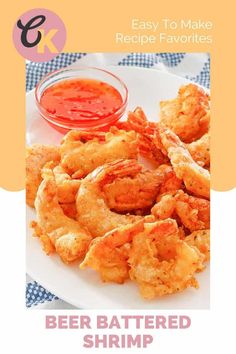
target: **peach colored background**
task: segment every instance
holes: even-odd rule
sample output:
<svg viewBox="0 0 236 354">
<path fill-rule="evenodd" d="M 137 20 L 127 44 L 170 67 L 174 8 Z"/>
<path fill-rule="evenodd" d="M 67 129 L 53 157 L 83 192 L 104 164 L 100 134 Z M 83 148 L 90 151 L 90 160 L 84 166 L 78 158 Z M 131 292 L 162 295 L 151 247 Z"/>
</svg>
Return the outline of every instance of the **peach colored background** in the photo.
<svg viewBox="0 0 236 354">
<path fill-rule="evenodd" d="M 212 134 L 212 188 L 219 190 L 226 190 L 231 189 L 235 186 L 236 174 L 234 153 L 235 149 L 235 113 L 233 107 L 235 100 L 235 36 L 235 9 L 233 9 L 233 1 L 224 1 L 221 5 L 215 1 L 203 1 L 191 2 L 187 1 L 159 2 L 155 0 L 148 0 L 144 2 L 120 0 L 116 2 L 101 0 L 96 2 L 76 1 L 67 0 L 66 2 L 52 1 L 23 1 L 15 2 L 13 7 L 10 2 L 5 4 L 2 13 L 1 25 L 3 30 L 1 34 L 1 46 L 2 50 L 1 59 L 1 150 L 1 186 L 8 190 L 19 190 L 24 188 L 25 120 L 25 61 L 17 52 L 12 41 L 12 29 L 17 18 L 27 10 L 38 7 L 50 9 L 58 14 L 64 22 L 67 29 L 67 41 L 64 52 L 76 52 L 133 52 L 211 52 Z M 213 34 L 213 44 L 180 44 L 129 45 L 116 45 L 114 39 L 116 32 L 126 32 L 132 34 L 130 26 L 132 17 L 146 20 L 157 21 L 163 18 L 177 19 L 210 20 L 214 23 L 213 30 L 205 34 Z M 178 35 L 178 31 L 171 31 L 170 34 Z"/>
</svg>

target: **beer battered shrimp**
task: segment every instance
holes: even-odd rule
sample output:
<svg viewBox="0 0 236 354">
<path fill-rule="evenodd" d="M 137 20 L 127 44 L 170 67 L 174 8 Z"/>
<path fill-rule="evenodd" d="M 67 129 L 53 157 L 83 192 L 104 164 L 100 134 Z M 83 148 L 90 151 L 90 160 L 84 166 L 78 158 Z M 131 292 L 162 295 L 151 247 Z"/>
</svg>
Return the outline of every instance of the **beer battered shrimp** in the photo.
<svg viewBox="0 0 236 354">
<path fill-rule="evenodd" d="M 130 131 L 118 130 L 117 128 L 113 127 L 110 132 L 106 133 L 100 132 L 93 132 L 71 131 L 63 138 L 60 150 L 61 154 L 61 164 L 65 171 L 74 178 L 83 178 L 97 167 L 120 158 L 129 159 L 137 159 L 137 137 L 135 131 Z"/>
<path fill-rule="evenodd" d="M 166 194 L 162 196 L 156 204 L 151 210 L 152 215 L 154 215 L 157 219 L 174 218 L 177 216 L 179 221 L 186 228 L 192 232 L 196 230 L 208 229 L 210 226 L 210 203 L 208 200 L 191 196 L 181 190 Z"/>
<path fill-rule="evenodd" d="M 134 222 L 140 219 L 140 216 L 130 215 L 121 215 L 110 210 L 107 204 L 103 189 L 106 184 L 111 183 L 117 178 L 120 178 L 130 176 L 134 176 L 141 171 L 142 167 L 134 160 L 118 160 L 99 167 L 82 180 L 76 199 L 76 204 L 78 215 L 78 220 L 81 225 L 87 228 L 93 237 L 97 237 L 102 236 L 106 233 L 120 226 Z"/>
<path fill-rule="evenodd" d="M 57 188 L 57 194 L 58 200 L 60 204 L 68 204 L 75 203 L 75 198 L 81 183 L 81 181 L 77 179 L 72 179 L 72 177 L 68 174 L 65 171 L 60 164 L 58 164 L 52 161 L 50 161 L 44 165 L 41 172 L 42 176 L 45 175 L 49 174 L 54 175 L 55 181 Z"/>
<path fill-rule="evenodd" d="M 176 212 L 184 226 L 191 231 L 206 229 L 210 228 L 210 204 L 209 200 L 204 199 L 191 196 L 181 190 L 176 193 L 175 197 L 176 203 L 176 209 L 175 207 Z"/>
<path fill-rule="evenodd" d="M 41 170 L 44 165 L 49 161 L 56 161 L 58 164 L 60 160 L 59 148 L 56 146 L 44 145 L 36 144 L 26 148 L 26 202 L 29 206 L 34 207 L 34 203 L 37 191 L 40 184 L 42 180 L 41 174 Z"/>
<path fill-rule="evenodd" d="M 187 190 L 196 195 L 204 197 L 209 199 L 210 195 L 210 176 L 209 171 L 198 165 L 193 159 L 189 152 L 184 145 L 180 140 L 177 135 L 168 129 L 169 128 L 159 127 L 159 132 L 161 139 L 163 145 L 167 152 L 171 162 L 171 164 L 177 177 L 183 181 Z"/>
<path fill-rule="evenodd" d="M 170 100 L 160 102 L 160 123 L 172 130 L 184 143 L 190 143 L 198 139 L 208 132 L 210 121 L 210 100 L 209 95 L 196 85 L 192 84 L 187 84 L 189 85 L 182 86 L 179 90 L 177 98 Z"/>
<path fill-rule="evenodd" d="M 158 170 L 160 174 L 161 171 L 163 171 L 164 177 L 163 175 L 163 180 L 158 193 L 157 202 L 158 200 L 158 198 L 164 194 L 174 192 L 182 188 L 183 187 L 183 183 L 176 175 L 171 165 L 163 165 L 159 166 Z"/>
<path fill-rule="evenodd" d="M 129 273 L 131 279 L 138 284 L 141 295 L 146 299 L 152 299 L 158 296 L 162 296 L 182 291 L 189 287 L 193 287 L 198 288 L 198 284 L 194 276 L 195 273 L 203 268 L 203 256 L 197 248 L 189 245 L 178 237 L 178 229 L 175 220 L 168 219 L 155 223 L 145 224 L 144 231 L 134 235 L 128 261 L 131 269 Z"/>
<path fill-rule="evenodd" d="M 198 163 L 199 165 L 204 167 L 207 168 L 210 166 L 210 134 L 208 133 L 204 135 L 199 139 L 189 144 L 185 144 L 192 157 L 194 161 Z"/>
<path fill-rule="evenodd" d="M 143 168 L 136 176 L 119 177 L 110 183 L 104 185 L 103 189 L 104 197 L 109 208 L 115 211 L 122 212 L 133 211 L 137 210 L 141 211 L 151 207 L 155 201 L 158 193 L 167 183 L 167 175 L 170 175 L 171 166 L 163 165 L 154 170 L 147 170 Z M 65 214 L 75 219 L 76 214 L 75 199 L 82 180 L 72 179 L 63 169 L 61 165 L 56 165 L 52 162 L 45 164 L 43 169 L 44 173 L 48 169 L 52 170 L 55 177 L 57 188 L 57 193 L 59 202 Z"/>
<path fill-rule="evenodd" d="M 59 204 L 57 194 L 57 189 L 54 177 L 52 173 L 44 173 L 44 178 L 39 187 L 35 201 L 35 205 L 38 221 L 37 223 L 33 223 L 33 226 L 36 230 L 36 235 L 40 237 L 44 250 L 49 253 L 55 250 L 64 262 L 67 263 L 83 258 L 88 248 L 90 242 L 92 238 L 89 233 L 85 228 L 82 228 L 78 222 L 64 215 L 63 211 Z"/>
<path fill-rule="evenodd" d="M 154 204 L 158 194 L 164 191 L 164 189 L 171 188 L 171 184 L 170 180 L 172 176 L 172 188 L 175 182 L 176 184 L 176 188 L 179 189 L 182 182 L 179 179 L 176 183 L 177 177 L 175 181 L 171 173 L 175 174 L 170 166 L 166 165 L 162 165 L 154 170 L 150 170 L 142 169 L 136 176 L 120 177 L 116 178 L 112 183 L 106 184 L 103 188 L 106 198 L 108 206 L 113 210 L 122 212 L 125 211 L 130 211 L 150 208 Z"/>
<path fill-rule="evenodd" d="M 140 107 L 139 107 L 134 110 L 136 111 L 128 113 L 128 120 L 126 124 L 131 129 L 135 130 L 138 134 L 138 146 L 140 154 L 146 158 L 153 162 L 157 165 L 167 163 L 169 162 L 166 152 L 162 144 L 159 133 L 159 127 L 160 123 L 150 122 L 147 119 L 144 113 Z M 209 167 L 210 161 L 210 135 L 211 134 L 207 133 L 197 140 L 189 144 L 185 144 L 186 149 L 187 148 L 195 162 L 197 162 L 200 166 L 204 166 Z"/>
<path fill-rule="evenodd" d="M 189 235 L 185 238 L 185 242 L 190 245 L 198 248 L 199 251 L 203 254 L 205 258 L 204 259 L 205 262 L 209 261 L 210 257 L 210 230 L 208 229 L 204 230 L 199 230 L 195 231 Z"/>
<path fill-rule="evenodd" d="M 53 171 L 55 178 L 55 180 L 57 187 L 58 198 L 59 202 L 64 204 L 71 203 L 75 203 L 75 198 L 81 183 L 81 180 L 76 179 L 72 179 L 70 175 L 65 172 L 61 165 L 58 165 L 54 167 Z"/>
<path fill-rule="evenodd" d="M 176 205 L 176 201 L 174 195 L 171 193 L 170 193 L 162 195 L 159 199 L 158 197 L 158 202 L 155 204 L 151 210 L 151 214 L 154 215 L 157 220 L 163 220 L 167 218 L 171 218 L 173 215 L 175 211 Z"/>
<path fill-rule="evenodd" d="M 90 267 L 99 273 L 101 278 L 105 282 L 113 282 L 121 284 L 127 279 L 129 278 L 129 266 L 127 262 L 131 243 L 134 235 L 139 232 L 141 232 L 144 228 L 143 223 L 144 225 L 143 219 L 133 224 L 126 225 L 109 232 L 102 237 L 98 237 L 94 239 L 91 243 L 88 251 L 84 260 L 80 265 L 80 268 L 83 269 L 87 267 Z"/>
<path fill-rule="evenodd" d="M 129 112 L 128 116 L 127 123 L 130 129 L 132 129 L 138 133 L 138 146 L 139 152 L 142 156 L 146 158 L 152 162 L 157 166 L 167 163 L 168 159 L 166 155 L 164 155 L 161 149 L 161 143 L 160 139 L 158 140 L 157 130 L 158 124 L 154 122 L 149 122 L 141 107 L 137 107 L 133 112 Z M 156 133 L 155 140 L 154 139 L 154 133 Z"/>
<path fill-rule="evenodd" d="M 75 198 L 79 188 L 81 182 L 80 180 L 72 179 L 64 170 L 61 165 L 55 162 L 51 161 L 44 165 L 41 172 L 42 176 L 48 174 L 54 176 L 57 189 L 57 195 L 58 201 L 65 215 L 73 219 L 76 219 L 77 212 L 75 202 Z"/>
</svg>

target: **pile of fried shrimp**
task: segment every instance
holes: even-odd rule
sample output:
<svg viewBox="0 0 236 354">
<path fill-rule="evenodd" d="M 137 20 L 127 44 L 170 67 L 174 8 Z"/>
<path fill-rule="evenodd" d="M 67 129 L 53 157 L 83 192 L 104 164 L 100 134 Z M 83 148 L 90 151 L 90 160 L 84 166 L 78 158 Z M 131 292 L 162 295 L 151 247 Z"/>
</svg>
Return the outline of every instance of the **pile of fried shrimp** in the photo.
<svg viewBox="0 0 236 354">
<path fill-rule="evenodd" d="M 160 114 L 158 122 L 150 122 L 140 106 L 128 113 L 126 121 L 111 126 L 109 132 L 71 130 L 63 137 L 60 146 L 34 145 L 27 148 L 26 165 L 26 201 L 29 206 L 35 208 L 37 220 L 31 222 L 34 236 L 38 237 L 46 254 L 49 255 L 56 252 L 66 265 L 77 261 L 81 270 L 88 267 L 99 273 L 102 281 L 123 284 L 127 279 L 136 283 L 143 298 L 149 299 L 179 292 L 190 287 L 199 288 L 194 274 L 204 270 L 209 259 L 210 247 L 210 137 L 209 133 L 210 117 L 210 99 L 208 94 L 193 83 L 180 87 L 177 98 L 160 103 Z M 139 161 L 149 161 L 150 169 L 145 168 Z"/>
</svg>

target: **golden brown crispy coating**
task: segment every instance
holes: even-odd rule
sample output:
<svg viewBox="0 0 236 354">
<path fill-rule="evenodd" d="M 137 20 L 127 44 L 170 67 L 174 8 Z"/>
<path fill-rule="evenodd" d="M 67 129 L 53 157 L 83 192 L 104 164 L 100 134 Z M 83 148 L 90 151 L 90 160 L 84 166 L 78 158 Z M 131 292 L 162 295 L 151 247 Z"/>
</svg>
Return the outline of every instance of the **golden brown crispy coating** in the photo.
<svg viewBox="0 0 236 354">
<path fill-rule="evenodd" d="M 208 200 L 188 195 L 188 194 L 183 192 L 183 190 L 178 190 L 180 191 L 164 194 L 162 196 L 151 210 L 152 215 L 153 215 L 158 219 L 173 218 L 177 218 L 178 222 L 186 228 L 192 232 L 196 230 L 208 229 L 210 226 L 210 203 Z"/>
<path fill-rule="evenodd" d="M 138 135 L 138 147 L 140 155 L 141 155 L 152 162 L 157 166 L 167 163 L 169 161 L 166 155 L 164 155 L 161 149 L 160 143 L 160 139 L 158 140 L 157 130 L 158 124 L 154 122 L 149 122 L 142 108 L 138 107 L 132 112 L 128 112 L 127 124 L 129 128 L 134 130 Z M 155 142 L 153 137 L 156 131 Z"/>
<path fill-rule="evenodd" d="M 136 159 L 138 154 L 136 133 L 134 131 L 126 132 L 113 127 L 108 133 L 72 131 L 66 134 L 62 141 L 61 150 L 60 148 L 62 160 L 61 164 L 65 171 L 70 174 L 74 178 L 80 178 L 84 177 L 91 172 L 97 167 L 120 158 L 127 159 Z"/>
<path fill-rule="evenodd" d="M 120 177 L 134 176 L 141 171 L 142 167 L 136 160 L 117 160 L 99 167 L 82 180 L 76 199 L 76 203 L 78 215 L 77 217 L 80 224 L 87 228 L 93 237 L 97 237 L 101 236 L 117 227 L 128 224 L 140 219 L 139 216 L 126 214 L 122 215 L 114 212 L 110 210 L 106 202 L 106 199 L 102 188 L 107 184 Z"/>
<path fill-rule="evenodd" d="M 41 172 L 42 167 L 49 161 L 54 161 L 59 163 L 60 159 L 59 149 L 57 146 L 53 146 L 36 144 L 26 148 L 26 202 L 29 206 L 34 207 L 34 203 L 37 191 L 41 181 L 42 181 Z"/>
<path fill-rule="evenodd" d="M 26 184 L 27 204 L 33 206 L 36 192 L 37 196 L 35 202 L 37 222 L 32 222 L 31 226 L 41 242 L 46 255 L 56 251 L 65 264 L 84 258 L 80 268 L 90 267 L 99 273 L 103 281 L 113 282 L 121 284 L 130 278 L 137 284 L 143 297 L 149 299 L 178 292 L 190 287 L 199 287 L 194 274 L 203 270 L 205 261 L 209 260 L 210 244 L 210 192 L 210 175 L 208 170 L 210 165 L 209 96 L 195 85 L 191 84 L 180 88 L 178 96 L 175 100 L 161 102 L 161 123 L 149 122 L 143 111 L 140 107 L 129 113 L 127 122 L 118 123 L 107 133 L 99 131 L 71 131 L 64 136 L 60 147 L 37 145 L 28 148 L 26 165 L 27 169 L 27 180 Z M 156 169 L 148 170 L 137 162 L 138 153 L 155 163 Z"/>
<path fill-rule="evenodd" d="M 136 176 L 130 176 L 121 178 L 117 178 L 111 183 L 104 185 L 103 189 L 106 199 L 108 205 L 111 209 L 119 212 L 139 210 L 139 212 L 144 209 L 150 208 L 154 203 L 158 194 L 163 188 L 167 189 L 171 184 L 170 180 L 172 177 L 172 188 L 174 183 L 173 178 L 173 169 L 167 165 L 162 165 L 154 170 L 148 170 L 143 168 Z M 178 190 L 181 183 L 178 179 Z"/>
<path fill-rule="evenodd" d="M 208 133 L 204 135 L 199 139 L 191 143 L 186 145 L 186 146 L 192 157 L 194 161 L 198 163 L 199 165 L 204 167 L 206 168 L 210 166 L 210 134 Z"/>
<path fill-rule="evenodd" d="M 173 99 L 174 100 L 162 101 L 160 104 L 160 123 L 172 130 L 176 134 L 177 134 L 182 141 L 186 143 L 190 143 L 195 140 L 199 139 L 203 135 L 208 132 L 210 121 L 210 105 L 209 103 L 210 99 L 208 94 L 204 92 L 201 88 L 196 85 L 192 84 L 187 84 L 189 85 L 183 86 L 179 89 L 177 98 Z"/>
<path fill-rule="evenodd" d="M 161 141 L 159 131 L 159 123 L 149 122 L 141 108 L 137 107 L 133 112 L 129 112 L 128 116 L 127 125 L 131 129 L 135 130 L 138 134 L 138 143 L 139 153 L 146 158 L 151 161 L 158 166 L 161 164 L 168 163 L 169 161 L 168 157 L 166 156 L 166 152 Z M 204 166 L 209 167 L 210 159 L 210 134 L 206 132 L 202 137 L 195 141 L 189 144 L 184 145 L 190 153 L 194 161 L 198 163 L 200 166 Z"/>
<path fill-rule="evenodd" d="M 193 159 L 189 152 L 185 146 L 180 140 L 176 134 L 167 128 L 159 127 L 159 132 L 161 139 L 163 145 L 167 152 L 171 162 L 171 164 L 177 177 L 183 181 L 188 191 L 198 196 L 201 196 L 209 199 L 210 195 L 210 176 L 209 171 L 198 165 Z"/>
<path fill-rule="evenodd" d="M 158 223 L 147 224 L 143 232 L 141 232 L 134 236 L 129 256 L 128 262 L 131 268 L 130 273 L 131 279 L 137 283 L 139 287 L 141 295 L 147 299 L 152 299 L 156 297 L 179 292 L 189 287 L 193 287 L 197 288 L 198 284 L 194 276 L 196 272 L 203 268 L 203 260 L 204 256 L 199 252 L 197 248 L 189 245 L 184 241 L 179 238 L 178 228 L 174 220 L 168 219 Z"/>
<path fill-rule="evenodd" d="M 129 278 L 129 266 L 127 262 L 131 243 L 134 235 L 144 229 L 143 220 L 142 220 L 132 224 L 126 225 L 116 229 L 106 234 L 102 237 L 98 237 L 93 240 L 90 245 L 89 249 L 83 262 L 81 263 L 80 268 L 83 269 L 87 267 L 90 267 L 95 270 L 100 274 L 102 280 L 106 282 L 113 282 L 121 284 L 127 279 Z"/>
<path fill-rule="evenodd" d="M 92 238 L 87 230 L 81 227 L 78 222 L 66 216 L 59 204 L 57 194 L 57 188 L 53 174 L 48 174 L 44 173 L 44 178 L 39 187 L 35 202 L 35 206 L 37 214 L 37 227 L 36 235 L 40 236 L 42 243 L 46 242 L 46 247 L 44 244 L 44 248 L 48 249 L 48 245 L 49 239 L 58 254 L 65 263 L 69 263 L 84 257 L 90 242 Z M 42 232 L 39 234 L 39 229 Z"/>
<path fill-rule="evenodd" d="M 186 193 L 181 190 L 176 193 L 175 197 L 176 203 L 176 212 L 184 226 L 191 231 L 206 229 L 210 228 L 210 201 L 202 198 L 198 198 L 193 196 L 190 196 Z"/>
<path fill-rule="evenodd" d="M 195 231 L 191 234 L 185 238 L 185 242 L 192 246 L 193 246 L 197 247 L 200 252 L 205 255 L 204 261 L 209 261 L 210 257 L 210 231 L 209 229 L 207 230 L 199 230 Z"/>
</svg>

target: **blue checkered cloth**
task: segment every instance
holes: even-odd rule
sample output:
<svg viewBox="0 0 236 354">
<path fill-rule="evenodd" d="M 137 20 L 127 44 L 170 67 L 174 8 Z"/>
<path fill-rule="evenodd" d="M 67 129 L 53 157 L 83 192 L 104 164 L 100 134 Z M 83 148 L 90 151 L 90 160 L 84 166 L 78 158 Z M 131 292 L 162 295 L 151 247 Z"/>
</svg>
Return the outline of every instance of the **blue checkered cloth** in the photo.
<svg viewBox="0 0 236 354">
<path fill-rule="evenodd" d="M 26 62 L 26 91 L 33 89 L 37 84 L 47 73 L 70 65 L 76 62 L 82 65 L 88 65 L 92 66 L 101 65 L 110 65 L 135 66 L 147 68 L 154 68 L 175 74 L 186 78 L 207 88 L 210 88 L 210 55 L 207 53 L 118 53 L 67 53 L 62 53 L 51 61 L 43 63 Z M 27 275 L 26 288 L 26 306 L 29 308 L 71 308 L 71 305 L 65 303 L 49 292 L 28 276 Z"/>
</svg>

